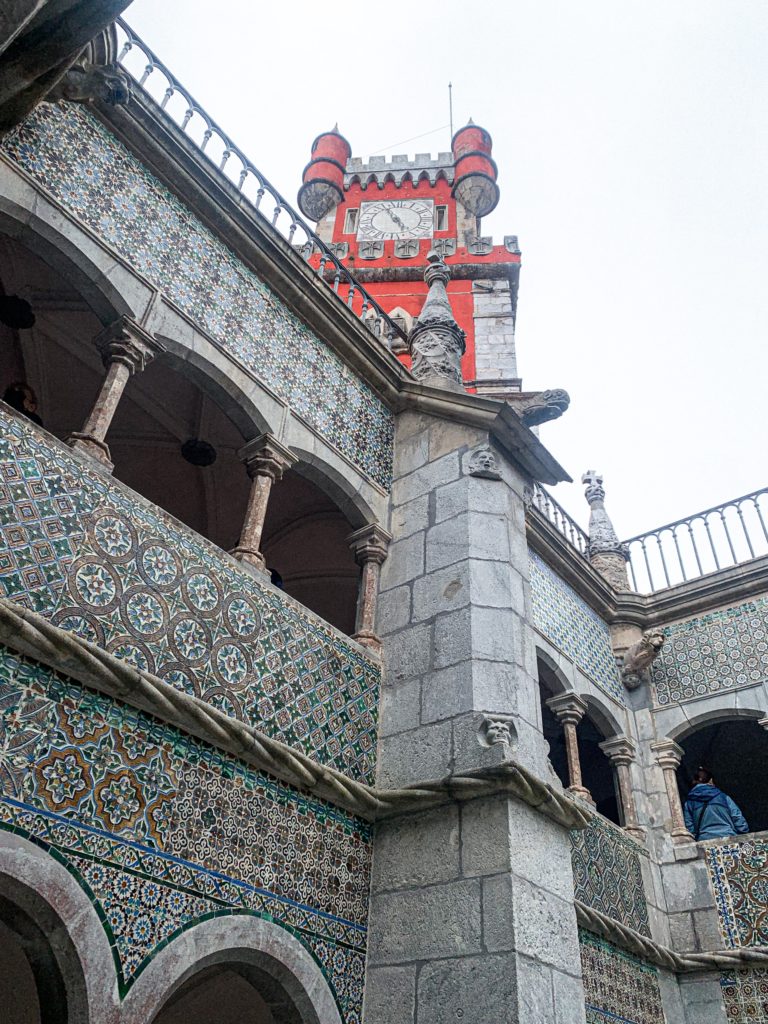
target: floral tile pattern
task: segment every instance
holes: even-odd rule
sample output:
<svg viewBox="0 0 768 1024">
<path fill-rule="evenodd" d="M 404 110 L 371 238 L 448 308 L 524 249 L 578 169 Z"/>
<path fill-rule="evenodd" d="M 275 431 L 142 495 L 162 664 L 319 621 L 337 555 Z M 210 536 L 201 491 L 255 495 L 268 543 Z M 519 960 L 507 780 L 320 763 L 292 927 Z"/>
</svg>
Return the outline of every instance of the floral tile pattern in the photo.
<svg viewBox="0 0 768 1024">
<path fill-rule="evenodd" d="M 743 968 L 721 973 L 720 983 L 727 1020 L 730 1024 L 768 1024 L 768 968 Z"/>
<path fill-rule="evenodd" d="M 97 480 L 92 480 L 55 446 L 47 444 L 43 433 L 32 434 L 19 419 L 3 416 L 0 440 L 0 596 L 9 597 L 35 611 L 45 614 L 55 607 L 64 584 L 65 572 L 75 557 L 83 536 L 82 519 L 92 511 L 105 489 Z"/>
<path fill-rule="evenodd" d="M 652 668 L 652 683 L 658 706 L 692 699 L 725 690 L 761 683 L 768 678 L 768 598 L 760 598 L 735 607 L 717 611 L 668 626 L 664 630 L 666 641 Z"/>
<path fill-rule="evenodd" d="M 148 171 L 82 104 L 43 104 L 38 105 L 21 126 L 3 139 L 1 148 L 59 202 L 159 289 L 204 331 L 290 405 L 293 410 L 372 479 L 388 489 L 391 481 L 393 441 L 393 415 L 367 386 L 284 305 L 281 300 Z"/>
<path fill-rule="evenodd" d="M 0 657 L 0 825 L 55 851 L 90 894 L 113 945 L 123 992 L 158 949 L 182 929 L 211 914 L 240 912 L 265 915 L 290 929 L 314 952 L 336 992 L 348 1024 L 359 1021 L 370 871 L 371 826 L 353 816 L 307 796 L 146 715 L 84 689 L 36 663 L 2 650 Z"/>
<path fill-rule="evenodd" d="M 587 1024 L 665 1024 L 657 973 L 655 967 L 586 931 L 579 931 Z"/>
<path fill-rule="evenodd" d="M 374 774 L 380 668 L 369 656 L 288 598 L 239 569 L 210 544 L 118 484 L 81 468 L 75 456 L 31 425 L 0 411 L 0 473 L 11 482 L 26 472 L 33 483 L 43 479 L 49 489 L 61 488 L 72 511 L 51 518 L 47 502 L 18 497 L 29 485 L 0 490 L 0 522 L 10 524 L 22 517 L 20 529 L 31 546 L 32 537 L 47 531 L 65 536 L 55 561 L 45 564 L 47 584 L 32 585 L 26 566 L 0 558 L 0 580 L 4 595 L 32 606 L 62 628 L 75 633 L 140 668 L 201 699 L 361 781 L 372 782 Z"/>
<path fill-rule="evenodd" d="M 563 651 L 603 691 L 623 704 L 624 692 L 612 648 L 608 626 L 567 583 L 566 583 L 532 550 L 529 554 L 529 564 L 534 624 L 552 643 Z"/>
<path fill-rule="evenodd" d="M 741 839 L 735 838 L 705 846 L 705 858 L 717 909 L 721 933 L 726 947 L 754 946 L 768 945 L 768 839 L 753 837 Z"/>
<path fill-rule="evenodd" d="M 588 828 L 571 832 L 574 897 L 596 911 L 604 914 L 642 934 L 650 937 L 647 905 L 642 876 L 639 851 L 635 842 L 602 818 L 594 816 Z"/>
</svg>

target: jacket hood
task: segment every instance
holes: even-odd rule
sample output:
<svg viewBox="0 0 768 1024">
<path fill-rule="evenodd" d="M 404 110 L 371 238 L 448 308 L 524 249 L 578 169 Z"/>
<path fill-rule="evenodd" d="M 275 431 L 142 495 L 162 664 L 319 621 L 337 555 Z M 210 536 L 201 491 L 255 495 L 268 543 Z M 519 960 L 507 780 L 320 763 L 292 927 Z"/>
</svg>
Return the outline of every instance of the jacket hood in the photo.
<svg viewBox="0 0 768 1024">
<path fill-rule="evenodd" d="M 689 792 L 688 799 L 698 801 L 708 801 L 719 795 L 722 792 L 716 787 L 709 784 L 696 784 Z"/>
</svg>

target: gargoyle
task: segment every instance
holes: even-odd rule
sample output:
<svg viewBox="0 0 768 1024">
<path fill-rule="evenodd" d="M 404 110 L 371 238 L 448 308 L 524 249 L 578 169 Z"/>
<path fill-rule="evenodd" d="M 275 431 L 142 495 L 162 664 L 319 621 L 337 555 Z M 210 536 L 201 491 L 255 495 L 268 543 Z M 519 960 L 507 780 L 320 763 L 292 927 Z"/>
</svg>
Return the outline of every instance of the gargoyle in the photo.
<svg viewBox="0 0 768 1024">
<path fill-rule="evenodd" d="M 101 66 L 88 64 L 82 65 L 77 64 L 70 68 L 45 98 L 52 102 L 63 101 L 89 103 L 98 100 L 114 105 L 123 105 L 129 102 L 131 88 L 129 76 L 116 65 Z"/>
<path fill-rule="evenodd" d="M 564 389 L 553 389 L 540 392 L 523 392 L 508 396 L 507 400 L 520 417 L 525 426 L 532 427 L 560 417 L 567 409 L 570 403 L 570 397 Z"/>
<path fill-rule="evenodd" d="M 622 667 L 622 679 L 625 686 L 631 690 L 635 689 L 648 679 L 650 666 L 659 654 L 665 641 L 664 633 L 659 629 L 651 629 L 644 632 L 640 640 L 628 648 L 624 656 Z"/>
</svg>

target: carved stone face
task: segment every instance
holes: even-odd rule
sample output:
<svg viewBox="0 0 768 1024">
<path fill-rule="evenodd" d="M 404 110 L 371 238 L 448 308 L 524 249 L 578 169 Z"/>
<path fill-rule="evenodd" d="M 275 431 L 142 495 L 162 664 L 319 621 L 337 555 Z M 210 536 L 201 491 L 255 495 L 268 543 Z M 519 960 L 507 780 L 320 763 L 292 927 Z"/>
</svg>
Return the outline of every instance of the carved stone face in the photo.
<svg viewBox="0 0 768 1024">
<path fill-rule="evenodd" d="M 656 651 L 659 651 L 662 647 L 665 641 L 664 633 L 660 630 L 656 629 L 646 631 L 643 635 L 643 640 Z"/>
<path fill-rule="evenodd" d="M 484 445 L 473 452 L 470 459 L 469 466 L 469 473 L 473 476 L 483 477 L 489 479 L 500 479 L 501 476 L 495 454 L 489 445 Z"/>
</svg>

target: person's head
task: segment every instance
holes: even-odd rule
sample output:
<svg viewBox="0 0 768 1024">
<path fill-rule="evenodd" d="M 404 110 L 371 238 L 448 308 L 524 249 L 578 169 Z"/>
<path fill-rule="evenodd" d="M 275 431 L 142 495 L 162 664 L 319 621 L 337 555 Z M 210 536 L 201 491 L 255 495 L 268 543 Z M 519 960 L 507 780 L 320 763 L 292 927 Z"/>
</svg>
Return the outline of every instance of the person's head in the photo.
<svg viewBox="0 0 768 1024">
<path fill-rule="evenodd" d="M 712 773 L 705 766 L 699 766 L 694 773 L 694 784 L 712 784 Z"/>
<path fill-rule="evenodd" d="M 18 381 L 9 385 L 4 392 L 3 399 L 6 403 L 17 411 L 27 413 L 36 411 L 37 407 L 37 401 L 36 396 L 32 388 L 24 382 Z"/>
</svg>

